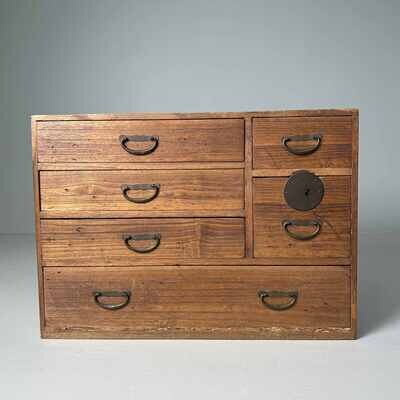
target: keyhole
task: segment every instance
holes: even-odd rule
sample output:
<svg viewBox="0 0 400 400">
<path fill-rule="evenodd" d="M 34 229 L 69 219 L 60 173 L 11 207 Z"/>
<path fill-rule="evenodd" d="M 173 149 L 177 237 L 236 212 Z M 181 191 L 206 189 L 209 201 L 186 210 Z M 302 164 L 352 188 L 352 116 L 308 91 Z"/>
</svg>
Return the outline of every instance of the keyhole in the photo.
<svg viewBox="0 0 400 400">
<path fill-rule="evenodd" d="M 310 192 L 310 190 L 311 189 L 307 188 L 305 190 L 305 196 L 309 196 Z"/>
</svg>

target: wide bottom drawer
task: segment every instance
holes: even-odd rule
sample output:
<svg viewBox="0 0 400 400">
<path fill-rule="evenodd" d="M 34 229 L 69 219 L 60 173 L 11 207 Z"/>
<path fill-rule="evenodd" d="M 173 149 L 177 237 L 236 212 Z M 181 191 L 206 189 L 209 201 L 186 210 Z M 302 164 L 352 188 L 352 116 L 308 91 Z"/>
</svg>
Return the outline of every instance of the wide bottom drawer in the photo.
<svg viewBox="0 0 400 400">
<path fill-rule="evenodd" d="M 216 267 L 147 267 L 134 267 L 100 267 L 84 268 L 80 267 L 44 268 L 44 307 L 45 323 L 43 337 L 72 337 L 76 338 L 95 337 L 113 338 L 132 337 L 244 338 L 312 338 L 337 337 L 350 338 L 350 267 L 334 266 L 324 267 L 320 266 Z"/>
</svg>

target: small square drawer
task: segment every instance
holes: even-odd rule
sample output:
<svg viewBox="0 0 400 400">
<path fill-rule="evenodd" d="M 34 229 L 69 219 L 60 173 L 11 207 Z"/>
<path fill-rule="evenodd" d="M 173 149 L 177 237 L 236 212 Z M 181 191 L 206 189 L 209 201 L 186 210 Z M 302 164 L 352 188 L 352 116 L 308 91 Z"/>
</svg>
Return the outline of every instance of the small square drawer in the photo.
<svg viewBox="0 0 400 400">
<path fill-rule="evenodd" d="M 309 263 L 319 264 L 319 258 L 350 258 L 350 226 L 351 218 L 350 195 L 351 181 L 350 177 L 339 177 L 328 176 L 321 177 L 325 190 L 321 203 L 313 209 L 308 211 L 299 211 L 289 207 L 284 198 L 284 192 L 287 178 L 255 178 L 253 182 L 254 198 L 254 255 L 258 258 L 283 258 L 292 259 L 293 263 L 301 263 L 304 259 Z"/>
<path fill-rule="evenodd" d="M 143 163 L 166 162 L 199 162 L 244 161 L 244 119 L 209 119 L 187 120 L 181 120 L 155 120 L 101 121 L 47 121 L 39 122 L 37 127 L 38 137 L 38 161 L 50 163 L 93 162 Z"/>
<path fill-rule="evenodd" d="M 295 117 L 253 118 L 253 169 L 278 169 L 351 168 L 352 158 L 352 118 L 344 116 L 332 116 L 328 117 Z"/>
</svg>

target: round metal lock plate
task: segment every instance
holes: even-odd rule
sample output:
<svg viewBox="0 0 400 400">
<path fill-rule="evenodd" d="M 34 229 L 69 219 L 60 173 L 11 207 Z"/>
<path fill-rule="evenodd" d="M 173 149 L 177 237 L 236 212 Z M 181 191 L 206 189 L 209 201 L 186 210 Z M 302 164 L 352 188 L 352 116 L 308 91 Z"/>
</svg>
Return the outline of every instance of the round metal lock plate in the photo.
<svg viewBox="0 0 400 400">
<path fill-rule="evenodd" d="M 291 208 L 301 211 L 305 211 L 312 210 L 320 204 L 324 195 L 324 186 L 322 181 L 319 177 L 312 173 L 307 171 L 296 171 L 288 180 L 284 189 L 284 196 L 287 203 Z"/>
</svg>

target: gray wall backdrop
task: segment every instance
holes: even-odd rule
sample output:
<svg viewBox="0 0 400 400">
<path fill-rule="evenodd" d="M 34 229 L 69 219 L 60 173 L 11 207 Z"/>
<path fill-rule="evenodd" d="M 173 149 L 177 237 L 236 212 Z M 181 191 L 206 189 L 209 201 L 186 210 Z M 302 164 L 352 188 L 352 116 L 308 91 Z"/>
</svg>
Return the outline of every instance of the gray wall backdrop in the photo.
<svg viewBox="0 0 400 400">
<path fill-rule="evenodd" d="M 104 0 L 0 0 L 0 233 L 33 233 L 33 218 L 29 118 L 30 114 L 148 111 L 239 111 L 269 109 L 360 107 L 360 232 L 376 227 L 388 231 L 396 229 L 400 221 L 398 208 L 400 187 L 398 176 L 400 137 L 398 110 L 400 89 L 400 1 L 338 0 L 301 1 L 221 0 L 204 1 L 152 0 L 141 1 Z"/>
</svg>

